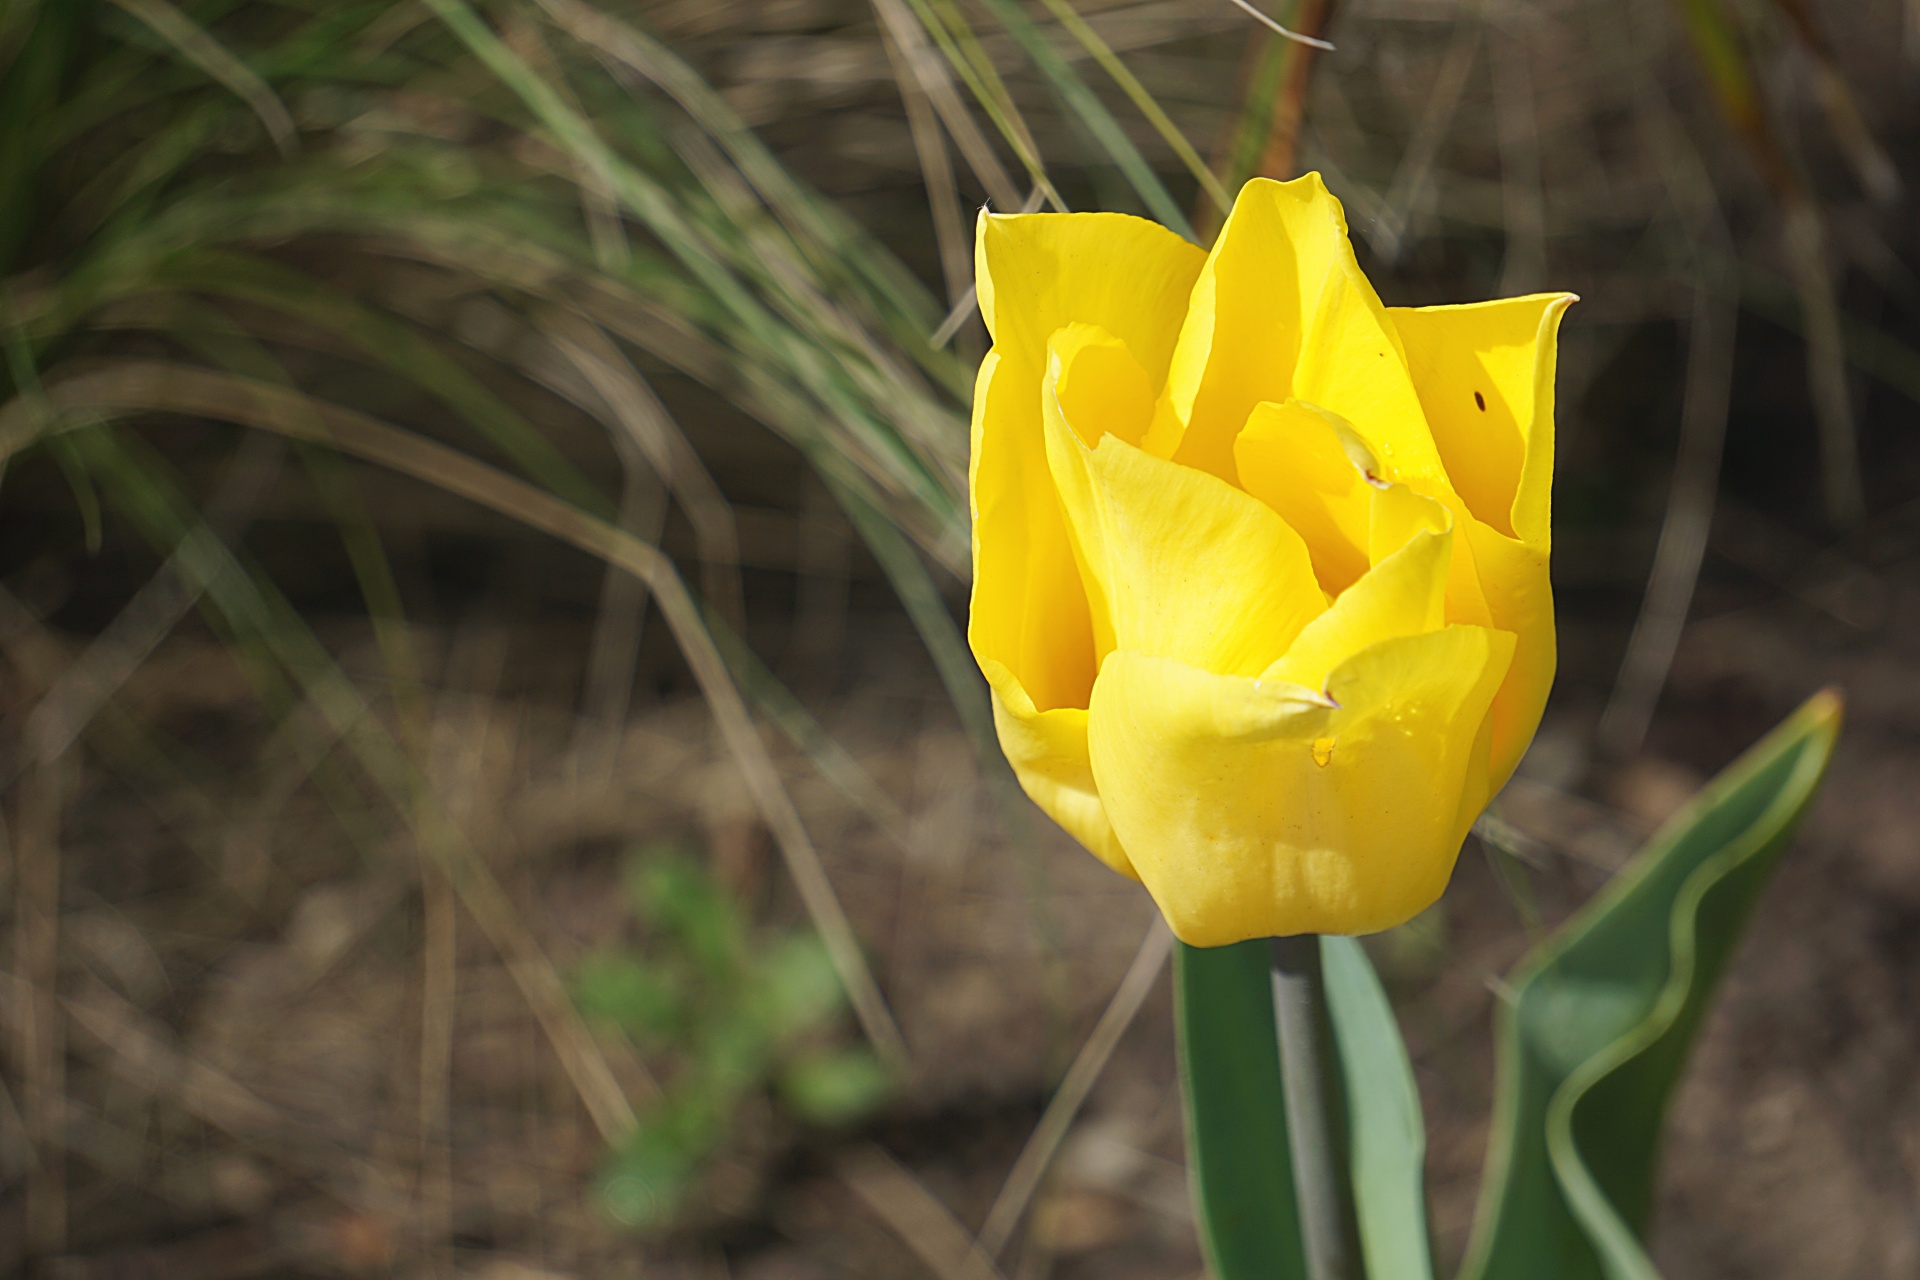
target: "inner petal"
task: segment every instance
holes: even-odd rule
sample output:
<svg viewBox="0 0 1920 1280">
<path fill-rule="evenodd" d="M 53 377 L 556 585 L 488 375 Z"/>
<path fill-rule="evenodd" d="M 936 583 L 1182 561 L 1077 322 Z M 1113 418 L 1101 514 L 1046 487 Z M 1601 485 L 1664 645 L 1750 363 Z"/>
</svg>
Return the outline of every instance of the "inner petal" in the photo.
<svg viewBox="0 0 1920 1280">
<path fill-rule="evenodd" d="M 1256 179 L 1243 189 L 1196 283 L 1167 378 L 1171 412 L 1185 428 L 1172 457 L 1230 480 L 1235 472 L 1235 440 L 1258 404 L 1298 397 L 1339 413 L 1365 431 L 1380 458 L 1401 480 L 1447 482 L 1410 376 L 1397 332 L 1353 255 L 1343 211 L 1316 174 L 1286 184 Z"/>
<path fill-rule="evenodd" d="M 1265 671 L 1261 677 L 1323 690 L 1334 668 L 1377 642 L 1435 631 L 1444 624 L 1444 605 L 1454 535 L 1450 521 L 1438 529 L 1422 524 L 1396 549 L 1387 554 L 1306 628 L 1284 656 Z"/>
<path fill-rule="evenodd" d="M 1095 616 L 1096 649 L 1101 660 L 1116 647 L 1172 658 L 1221 674 L 1256 674 L 1284 652 L 1303 627 L 1327 607 L 1302 537 L 1270 508 L 1219 478 L 1152 456 L 1117 434 L 1071 424 L 1058 385 L 1075 380 L 1064 359 L 1055 358 L 1043 400 L 1048 461 Z"/>
<path fill-rule="evenodd" d="M 1097 445 L 1102 434 L 1112 434 L 1132 445 L 1140 444 L 1154 414 L 1155 392 L 1148 375 L 1123 342 L 1102 327 L 1077 322 L 1054 333 L 1048 343 L 1055 380 L 1055 392 L 1068 424 L 1089 448 Z"/>
<path fill-rule="evenodd" d="M 1233 447 L 1240 487 L 1274 510 L 1305 539 L 1321 588 L 1336 596 L 1360 577 L 1369 566 L 1370 491 L 1362 468 L 1356 466 L 1334 416 L 1298 400 L 1282 403 L 1264 402 L 1255 407 Z"/>
</svg>

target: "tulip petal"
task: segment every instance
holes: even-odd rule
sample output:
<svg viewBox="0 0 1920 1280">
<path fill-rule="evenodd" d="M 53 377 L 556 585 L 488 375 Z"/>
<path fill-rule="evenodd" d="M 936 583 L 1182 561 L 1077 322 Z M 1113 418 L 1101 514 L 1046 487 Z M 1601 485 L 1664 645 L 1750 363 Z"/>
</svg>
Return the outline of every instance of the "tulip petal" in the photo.
<svg viewBox="0 0 1920 1280">
<path fill-rule="evenodd" d="M 982 215 L 977 227 L 976 284 L 980 308 L 996 348 L 1004 357 L 1030 359 L 1037 386 L 1046 344 L 1056 331 L 1076 322 L 1100 326 L 1126 346 L 1157 387 L 1164 380 L 1191 289 L 1205 261 L 1204 251 L 1158 224 L 1125 214 L 1074 214 Z"/>
<path fill-rule="evenodd" d="M 1256 406 L 1233 445 L 1239 486 L 1269 506 L 1304 537 L 1321 587 L 1336 596 L 1368 569 L 1367 542 L 1373 501 L 1359 468 L 1355 466 L 1335 419 L 1317 407 L 1295 399 L 1281 403 L 1265 402 Z"/>
<path fill-rule="evenodd" d="M 1331 607 L 1305 627 L 1286 654 L 1260 674 L 1263 681 L 1276 680 L 1318 689 L 1325 688 L 1333 670 L 1350 657 L 1379 641 L 1436 631 L 1444 624 L 1446 591 L 1454 534 L 1449 520 L 1447 528 L 1419 530 L 1339 596 Z"/>
<path fill-rule="evenodd" d="M 1039 710 L 1086 706 L 1095 668 L 1091 619 L 1046 461 L 1040 414 L 1040 388 L 1049 336 L 1076 321 L 1100 326 L 1119 339 L 1156 384 L 1164 374 L 1193 280 L 1205 259 L 1202 251 L 1155 224 L 1120 214 L 984 216 L 978 226 L 976 279 L 982 311 L 996 344 L 980 371 L 975 394 L 970 467 L 974 572 L 968 639 L 981 662 L 998 661 Z"/>
<path fill-rule="evenodd" d="M 1108 656 L 1094 687 L 1088 725 L 1091 767 L 1115 833 L 1176 935 L 1193 946 L 1216 946 L 1274 934 L 1373 932 L 1406 921 L 1440 896 L 1469 825 L 1487 798 L 1486 713 L 1511 657 L 1513 637 L 1481 627 L 1451 627 L 1374 644 L 1339 665 L 1328 680 L 1337 708 L 1315 707 L 1294 687 L 1210 673 L 1175 660 L 1121 649 Z"/>
<path fill-rule="evenodd" d="M 1454 516 L 1446 506 L 1401 484 L 1387 484 L 1373 487 L 1368 534 L 1368 553 L 1370 562 L 1377 566 L 1422 534 L 1443 532 L 1454 527 Z"/>
<path fill-rule="evenodd" d="M 1479 521 L 1466 520 L 1461 528 L 1486 594 L 1493 625 L 1516 636 L 1517 648 L 1507 679 L 1495 701 L 1492 719 L 1491 778 L 1494 792 L 1504 786 L 1532 741 L 1551 688 L 1557 665 L 1556 629 L 1546 547 L 1509 538 Z"/>
<path fill-rule="evenodd" d="M 1473 564 L 1492 625 L 1516 635 L 1517 649 L 1507 680 L 1495 701 L 1491 723 L 1491 783 L 1496 790 L 1506 782 L 1531 740 L 1551 686 L 1556 666 L 1556 638 L 1548 566 L 1551 482 L 1554 463 L 1554 384 L 1557 328 L 1573 295 L 1547 294 L 1481 304 L 1392 310 L 1435 437 L 1468 515 L 1461 524 L 1467 554 L 1455 558 Z"/>
<path fill-rule="evenodd" d="M 1039 708 L 1085 707 L 1096 669 L 1089 604 L 1069 547 L 1059 503 L 1048 475 L 1037 423 L 1030 431 L 1023 422 L 1026 398 L 1017 394 L 1023 378 L 1005 376 L 1005 365 L 997 352 L 989 352 L 982 364 L 975 393 L 970 485 L 974 571 L 969 618 L 969 642 L 979 662 L 998 662 Z"/>
<path fill-rule="evenodd" d="M 1044 409 L 1047 454 L 1093 608 L 1095 637 L 1103 655 L 1110 646 L 1174 658 L 1205 670 L 1251 676 L 1284 653 L 1305 624 L 1327 607 L 1302 538 L 1264 504 L 1217 478 L 1153 456 L 1111 434 L 1090 449 L 1066 420 L 1058 398 L 1049 394 Z"/>
<path fill-rule="evenodd" d="M 1544 545 L 1548 537 L 1549 493 L 1553 467 L 1553 418 L 1557 328 L 1573 294 L 1540 294 L 1471 305 L 1389 309 L 1428 423 L 1453 484 L 1475 517 L 1500 532 Z"/>
<path fill-rule="evenodd" d="M 1471 518 L 1458 496 L 1445 489 L 1430 499 L 1412 486 L 1382 481 L 1382 467 L 1367 441 L 1342 417 L 1306 401 L 1292 400 L 1283 405 L 1258 405 L 1234 447 L 1242 487 L 1275 510 L 1306 539 L 1322 588 L 1334 595 L 1348 589 L 1369 568 L 1403 546 L 1418 528 L 1436 529 Z M 1459 547 L 1450 562 L 1447 619 L 1455 624 L 1494 625 L 1471 554 Z"/>
<path fill-rule="evenodd" d="M 1456 495 L 1448 495 L 1446 502 L 1425 496 L 1409 485 L 1393 484 L 1374 489 L 1368 535 L 1369 559 L 1376 566 L 1421 532 L 1463 527 L 1473 521 Z M 1491 615 L 1470 549 L 1457 538 L 1448 568 L 1446 592 L 1446 620 L 1451 623 L 1480 626 L 1499 625 Z"/>
<path fill-rule="evenodd" d="M 1053 381 L 1054 392 L 1068 423 L 1086 446 L 1096 446 L 1103 434 L 1112 434 L 1132 445 L 1139 445 L 1147 430 L 1155 408 L 1155 391 L 1146 373 L 1122 342 L 1100 326 L 1077 322 L 1055 333 L 1049 340 L 1050 357 L 1058 362 L 1059 372 Z"/>
<path fill-rule="evenodd" d="M 1174 458 L 1231 481 L 1235 476 L 1234 442 L 1256 405 L 1298 397 L 1345 417 L 1371 442 L 1392 479 L 1445 482 L 1443 468 L 1429 433 L 1392 324 L 1353 256 L 1343 210 L 1315 173 L 1284 184 L 1256 178 L 1243 188 L 1197 282 L 1168 377 L 1169 406 L 1185 430 Z"/>
<path fill-rule="evenodd" d="M 1139 878 L 1115 836 L 1094 783 L 1088 755 L 1087 735 L 1088 711 L 1076 707 L 1039 711 L 1001 663 L 986 661 L 981 664 L 992 691 L 995 726 L 1003 750 L 1026 794 L 1048 815 L 1079 842 L 1115 870 L 1134 879 Z"/>
</svg>

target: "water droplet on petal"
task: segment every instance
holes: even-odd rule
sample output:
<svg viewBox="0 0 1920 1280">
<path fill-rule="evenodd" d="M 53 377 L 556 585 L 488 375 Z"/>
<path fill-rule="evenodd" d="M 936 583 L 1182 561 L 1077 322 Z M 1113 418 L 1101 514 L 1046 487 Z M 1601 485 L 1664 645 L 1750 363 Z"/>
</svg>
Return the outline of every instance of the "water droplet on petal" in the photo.
<svg viewBox="0 0 1920 1280">
<path fill-rule="evenodd" d="M 1335 743 L 1333 737 L 1321 737 L 1312 742 L 1311 753 L 1315 763 L 1321 767 L 1325 767 L 1330 763 L 1333 753 Z"/>
</svg>

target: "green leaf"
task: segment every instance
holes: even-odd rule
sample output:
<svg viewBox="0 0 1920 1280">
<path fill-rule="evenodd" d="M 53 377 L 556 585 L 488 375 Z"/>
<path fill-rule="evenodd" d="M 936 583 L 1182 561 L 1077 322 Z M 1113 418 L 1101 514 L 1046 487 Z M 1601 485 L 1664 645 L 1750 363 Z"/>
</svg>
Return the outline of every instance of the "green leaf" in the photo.
<svg viewBox="0 0 1920 1280">
<path fill-rule="evenodd" d="M 1432 1280 L 1424 1185 L 1425 1136 L 1420 1102 L 1410 1062 L 1390 1004 L 1365 950 L 1355 938 L 1328 936 L 1321 939 L 1325 988 L 1348 1114 L 1351 1175 L 1366 1275 L 1384 1280 Z"/>
<path fill-rule="evenodd" d="M 1642 1245 L 1655 1191 L 1660 1132 L 1668 1101 L 1715 986 L 1774 865 L 1817 792 L 1841 723 L 1841 700 L 1829 691 L 1816 696 L 1724 772 L 1664 828 L 1607 890 L 1522 964 L 1499 1024 L 1500 1080 L 1483 1197 L 1462 1276 L 1467 1280 L 1516 1280 L 1549 1275 L 1564 1279 L 1653 1280 L 1657 1275 Z"/>
<path fill-rule="evenodd" d="M 616 1154 L 599 1187 L 603 1206 L 623 1226 L 645 1229 L 662 1225 L 676 1213 L 706 1160 L 724 1139 L 727 1131 L 727 1114 L 699 1093 L 676 1092 L 668 1104 L 646 1119 Z"/>
<path fill-rule="evenodd" d="M 770 1036 L 779 1041 L 810 1031 L 828 1021 L 845 1006 L 844 991 L 828 950 L 815 933 L 799 933 L 786 938 L 761 962 L 761 985 L 755 1010 Z"/>
<path fill-rule="evenodd" d="M 726 981 L 733 977 L 746 955 L 745 924 L 734 901 L 703 865 L 668 844 L 644 848 L 629 866 L 629 885 L 639 914 L 678 939 L 709 980 Z"/>
<path fill-rule="evenodd" d="M 826 1050 L 801 1057 L 788 1066 L 779 1081 L 780 1097 L 795 1115 L 816 1125 L 839 1126 L 868 1116 L 885 1101 L 894 1083 L 884 1063 L 863 1047 L 843 1050 Z"/>
<path fill-rule="evenodd" d="M 1176 1012 L 1182 1090 L 1187 1112 L 1189 1177 L 1196 1203 L 1199 1231 L 1214 1280 L 1292 1280 L 1306 1275 L 1297 1211 L 1274 1014 L 1268 941 L 1259 939 L 1224 947 L 1197 948 L 1175 943 Z"/>
<path fill-rule="evenodd" d="M 677 1030 L 684 1021 L 686 996 L 682 982 L 665 966 L 647 963 L 636 957 L 604 952 L 588 956 L 581 964 L 574 980 L 576 1002 L 585 1016 L 610 1022 L 629 1034 L 646 1039 L 662 1038 Z"/>
</svg>

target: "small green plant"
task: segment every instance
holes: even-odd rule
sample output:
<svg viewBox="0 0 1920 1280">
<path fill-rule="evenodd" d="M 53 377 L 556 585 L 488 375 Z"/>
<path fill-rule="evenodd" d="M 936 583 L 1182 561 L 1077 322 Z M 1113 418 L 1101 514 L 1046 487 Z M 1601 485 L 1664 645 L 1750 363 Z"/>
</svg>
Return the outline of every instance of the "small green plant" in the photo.
<svg viewBox="0 0 1920 1280">
<path fill-rule="evenodd" d="M 627 886 L 645 942 L 629 950 L 599 952 L 582 964 L 575 977 L 576 998 L 587 1017 L 626 1036 L 662 1072 L 662 1090 L 640 1110 L 637 1130 L 613 1152 L 599 1190 L 606 1210 L 624 1225 L 644 1230 L 669 1223 L 696 1193 L 708 1164 L 734 1133 L 736 1120 L 755 1099 L 771 1097 L 786 1115 L 806 1125 L 837 1126 L 868 1116 L 892 1089 L 889 1074 L 873 1053 L 836 1038 L 846 998 L 826 948 L 811 931 L 756 930 L 728 889 L 683 848 L 655 845 L 638 850 L 630 863 Z"/>
</svg>

